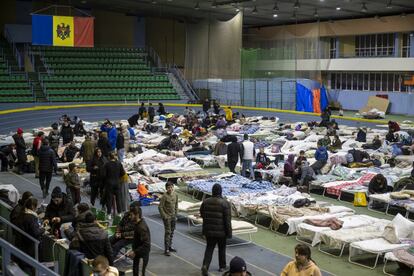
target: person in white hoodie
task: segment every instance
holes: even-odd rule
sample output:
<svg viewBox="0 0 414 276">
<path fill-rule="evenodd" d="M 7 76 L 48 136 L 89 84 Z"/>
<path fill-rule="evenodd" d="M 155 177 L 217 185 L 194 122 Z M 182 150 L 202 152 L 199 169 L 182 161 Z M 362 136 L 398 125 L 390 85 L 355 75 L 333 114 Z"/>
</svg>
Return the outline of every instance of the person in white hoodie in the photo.
<svg viewBox="0 0 414 276">
<path fill-rule="evenodd" d="M 244 134 L 244 140 L 242 143 L 242 170 L 241 172 L 242 176 L 246 176 L 246 170 L 249 169 L 251 179 L 254 179 L 253 161 L 255 158 L 255 154 L 254 143 L 249 140 L 248 134 Z"/>
</svg>

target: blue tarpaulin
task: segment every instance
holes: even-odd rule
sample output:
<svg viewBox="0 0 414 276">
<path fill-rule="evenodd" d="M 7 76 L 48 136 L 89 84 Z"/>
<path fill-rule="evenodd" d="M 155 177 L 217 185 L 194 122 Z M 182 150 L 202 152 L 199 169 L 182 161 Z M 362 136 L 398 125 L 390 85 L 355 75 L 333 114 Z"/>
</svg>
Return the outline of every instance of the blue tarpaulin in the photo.
<svg viewBox="0 0 414 276">
<path fill-rule="evenodd" d="M 328 108 L 329 103 L 325 87 L 322 85 L 320 92 L 320 103 L 321 109 L 322 111 L 326 109 L 327 106 Z"/>
<path fill-rule="evenodd" d="M 298 83 L 296 83 L 296 110 L 298 111 L 313 112 L 313 95 L 310 89 L 309 89 L 302 85 Z"/>
</svg>

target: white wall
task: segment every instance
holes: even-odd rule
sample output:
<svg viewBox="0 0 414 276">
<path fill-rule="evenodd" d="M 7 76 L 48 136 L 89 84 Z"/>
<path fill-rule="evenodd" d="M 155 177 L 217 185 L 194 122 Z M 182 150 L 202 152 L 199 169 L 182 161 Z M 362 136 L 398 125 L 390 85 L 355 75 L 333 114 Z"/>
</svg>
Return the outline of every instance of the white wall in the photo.
<svg viewBox="0 0 414 276">
<path fill-rule="evenodd" d="M 414 58 L 383 58 L 358 58 L 336 59 L 311 59 L 289 60 L 269 60 L 257 61 L 256 69 L 266 71 L 281 70 L 315 71 L 313 70 L 322 71 L 388 71 L 386 72 L 395 71 L 401 72 L 404 71 L 414 71 Z"/>
</svg>

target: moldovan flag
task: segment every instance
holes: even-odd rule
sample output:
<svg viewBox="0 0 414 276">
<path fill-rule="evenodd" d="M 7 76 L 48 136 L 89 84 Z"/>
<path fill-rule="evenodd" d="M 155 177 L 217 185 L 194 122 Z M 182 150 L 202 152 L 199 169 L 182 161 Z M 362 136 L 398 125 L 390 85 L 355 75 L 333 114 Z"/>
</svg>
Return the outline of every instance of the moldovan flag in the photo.
<svg viewBox="0 0 414 276">
<path fill-rule="evenodd" d="M 94 17 L 77 17 L 61 16 L 39 15 L 32 15 L 32 44 L 35 45 L 58 46 L 77 47 L 94 47 Z"/>
</svg>

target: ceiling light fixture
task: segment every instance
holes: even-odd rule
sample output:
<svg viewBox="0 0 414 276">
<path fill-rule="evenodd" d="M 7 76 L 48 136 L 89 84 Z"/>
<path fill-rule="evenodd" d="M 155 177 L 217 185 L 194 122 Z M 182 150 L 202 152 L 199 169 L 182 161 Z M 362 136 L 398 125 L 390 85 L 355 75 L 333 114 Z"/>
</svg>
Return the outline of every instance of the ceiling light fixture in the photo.
<svg viewBox="0 0 414 276">
<path fill-rule="evenodd" d="M 300 5 L 299 0 L 297 0 L 294 4 L 293 8 L 295 9 L 299 9 L 300 7 Z"/>
<path fill-rule="evenodd" d="M 279 11 L 279 8 L 276 1 L 273 8 L 273 11 Z"/>
<path fill-rule="evenodd" d="M 255 5 L 252 11 L 252 14 L 257 14 L 258 12 L 257 8 Z"/>
<path fill-rule="evenodd" d="M 213 1 L 211 5 L 211 8 L 217 8 L 217 4 L 216 1 Z"/>
<path fill-rule="evenodd" d="M 273 14 L 273 18 L 277 18 L 278 16 L 278 14 Z"/>
<path fill-rule="evenodd" d="M 340 5 L 339 7 L 338 5 L 336 8 L 337 11 L 340 11 L 341 9 Z"/>
<path fill-rule="evenodd" d="M 241 11 L 240 10 L 239 6 L 236 6 L 236 10 L 235 8 L 236 12 L 237 12 Z"/>
<path fill-rule="evenodd" d="M 150 3 L 154 4 L 158 3 L 154 0 Z"/>
<path fill-rule="evenodd" d="M 392 4 L 392 0 L 389 0 L 386 6 L 386 8 L 391 9 L 393 8 Z"/>
<path fill-rule="evenodd" d="M 368 10 L 366 4 L 367 3 L 362 3 L 361 12 L 362 12 L 366 13 Z"/>
<path fill-rule="evenodd" d="M 199 2 L 197 2 L 194 8 L 195 10 L 199 10 L 200 9 Z"/>
</svg>

